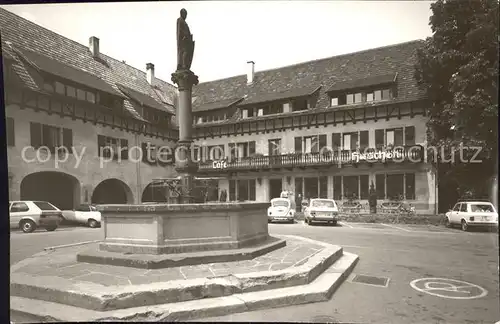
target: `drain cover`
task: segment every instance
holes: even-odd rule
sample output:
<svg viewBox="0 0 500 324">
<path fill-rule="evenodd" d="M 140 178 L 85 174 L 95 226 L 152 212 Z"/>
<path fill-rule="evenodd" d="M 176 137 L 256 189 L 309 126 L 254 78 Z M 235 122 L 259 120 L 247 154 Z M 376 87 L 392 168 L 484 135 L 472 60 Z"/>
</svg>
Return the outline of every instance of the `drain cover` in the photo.
<svg viewBox="0 0 500 324">
<path fill-rule="evenodd" d="M 328 316 L 324 315 L 326 316 L 316 316 L 311 319 L 311 323 L 318 323 L 335 324 L 339 324 L 339 323 L 334 317 Z"/>
<path fill-rule="evenodd" d="M 387 287 L 388 286 L 389 278 L 384 277 L 380 277 L 363 275 L 356 275 L 351 281 L 351 282 L 377 286 Z"/>
</svg>

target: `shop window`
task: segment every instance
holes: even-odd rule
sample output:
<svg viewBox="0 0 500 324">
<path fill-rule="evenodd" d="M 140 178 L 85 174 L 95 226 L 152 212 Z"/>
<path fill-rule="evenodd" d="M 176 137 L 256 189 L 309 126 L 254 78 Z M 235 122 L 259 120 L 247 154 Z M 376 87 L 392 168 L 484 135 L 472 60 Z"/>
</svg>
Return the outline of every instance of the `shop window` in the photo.
<svg viewBox="0 0 500 324">
<path fill-rule="evenodd" d="M 388 174 L 386 177 L 387 194 L 387 198 L 390 199 L 395 199 L 404 198 L 404 175 L 402 174 Z"/>
<path fill-rule="evenodd" d="M 341 200 L 342 198 L 342 177 L 340 176 L 334 176 L 333 178 L 334 200 Z"/>
<path fill-rule="evenodd" d="M 375 186 L 376 186 L 377 199 L 385 199 L 385 175 L 383 174 L 377 174 L 376 177 L 376 182 Z"/>
<path fill-rule="evenodd" d="M 355 198 L 359 198 L 359 191 L 358 176 L 344 176 L 343 179 L 343 187 L 344 199 Z"/>
<path fill-rule="evenodd" d="M 409 173 L 405 174 L 405 191 L 406 199 L 410 200 L 414 200 L 416 195 L 415 190 L 415 174 L 413 173 Z"/>
<path fill-rule="evenodd" d="M 328 198 L 328 178 L 325 176 L 321 176 L 323 177 L 319 177 L 319 198 Z"/>
<path fill-rule="evenodd" d="M 360 199 L 368 199 L 369 195 L 369 179 L 368 175 L 361 175 L 360 178 Z"/>
</svg>

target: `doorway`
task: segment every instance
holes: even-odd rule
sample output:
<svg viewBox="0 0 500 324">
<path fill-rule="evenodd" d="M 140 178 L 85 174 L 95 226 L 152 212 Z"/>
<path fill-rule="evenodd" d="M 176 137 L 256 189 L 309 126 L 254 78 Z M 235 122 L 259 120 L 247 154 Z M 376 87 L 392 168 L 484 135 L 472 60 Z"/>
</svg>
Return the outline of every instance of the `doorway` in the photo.
<svg viewBox="0 0 500 324">
<path fill-rule="evenodd" d="M 279 198 L 282 191 L 282 179 L 271 179 L 269 180 L 270 188 L 270 199 L 277 198 Z"/>
</svg>

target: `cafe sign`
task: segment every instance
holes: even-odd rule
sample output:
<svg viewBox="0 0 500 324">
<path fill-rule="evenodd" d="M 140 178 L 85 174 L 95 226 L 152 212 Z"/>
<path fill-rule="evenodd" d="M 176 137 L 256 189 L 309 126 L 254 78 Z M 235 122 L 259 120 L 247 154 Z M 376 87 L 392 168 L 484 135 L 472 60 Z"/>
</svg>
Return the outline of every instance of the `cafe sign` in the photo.
<svg viewBox="0 0 500 324">
<path fill-rule="evenodd" d="M 365 153 L 357 152 L 351 152 L 351 159 L 356 162 L 364 161 L 371 162 L 383 161 L 387 160 L 400 159 L 402 160 L 404 157 L 404 152 L 400 150 L 396 150 L 384 151 L 379 150 L 379 151 Z"/>
<path fill-rule="evenodd" d="M 215 169 L 226 169 L 228 167 L 227 162 L 226 160 L 219 160 L 217 161 L 213 161 L 212 163 L 212 167 Z"/>
</svg>

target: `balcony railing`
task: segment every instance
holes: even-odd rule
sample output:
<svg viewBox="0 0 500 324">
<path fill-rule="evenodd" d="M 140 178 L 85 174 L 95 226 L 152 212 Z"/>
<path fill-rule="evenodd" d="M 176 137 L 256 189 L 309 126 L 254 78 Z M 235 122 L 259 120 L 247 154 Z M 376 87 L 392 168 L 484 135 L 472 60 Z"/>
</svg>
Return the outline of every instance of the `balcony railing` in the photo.
<svg viewBox="0 0 500 324">
<path fill-rule="evenodd" d="M 423 161 L 423 147 L 419 145 L 402 147 L 381 149 L 367 149 L 364 151 L 354 151 L 346 150 L 330 152 L 299 153 L 265 156 L 259 156 L 219 160 L 199 161 L 199 171 L 225 171 L 274 169 L 287 168 L 295 168 L 319 166 L 344 165 L 350 165 L 364 163 L 393 163 L 410 162 L 417 163 Z"/>
</svg>

